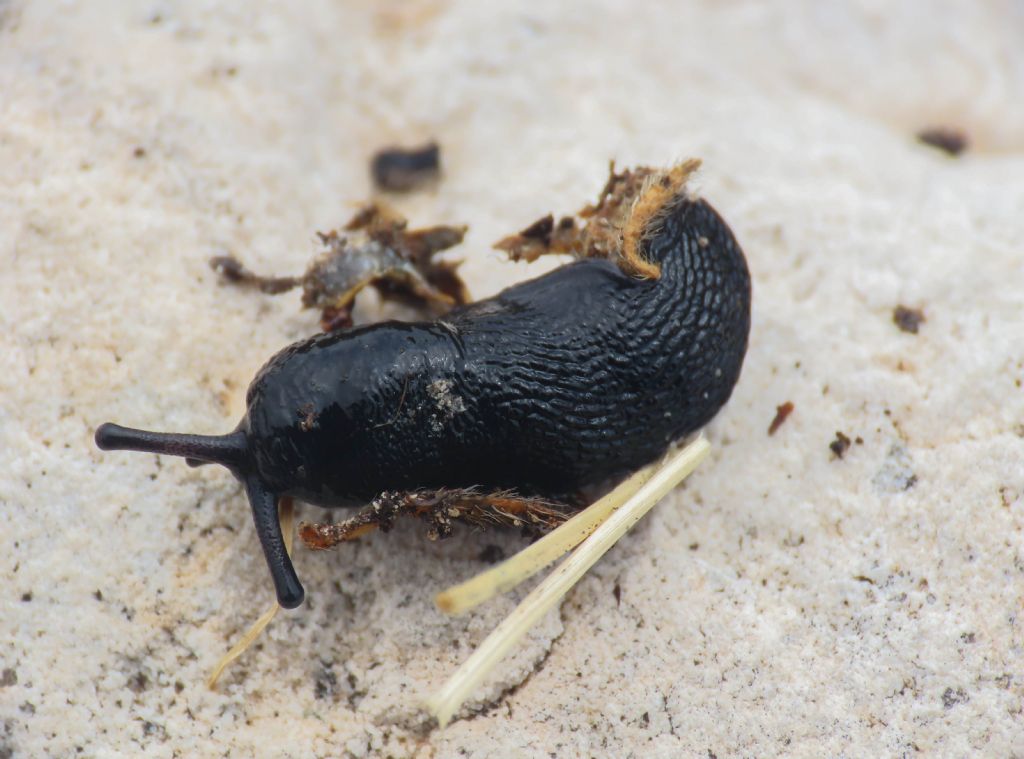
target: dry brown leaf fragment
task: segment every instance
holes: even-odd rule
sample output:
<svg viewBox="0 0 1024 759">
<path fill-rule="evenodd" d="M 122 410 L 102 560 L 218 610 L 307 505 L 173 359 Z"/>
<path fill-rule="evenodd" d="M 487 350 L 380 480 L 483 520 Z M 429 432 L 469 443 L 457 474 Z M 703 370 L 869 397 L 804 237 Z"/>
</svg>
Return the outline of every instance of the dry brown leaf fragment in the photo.
<svg viewBox="0 0 1024 759">
<path fill-rule="evenodd" d="M 454 306 L 469 302 L 469 293 L 457 272 L 460 262 L 437 260 L 436 255 L 462 242 L 467 227 L 445 225 L 409 230 L 406 219 L 382 204 L 374 203 L 361 208 L 343 228 L 341 234 L 335 230 L 318 236 L 325 249 L 310 265 L 301 277 L 263 277 L 252 272 L 231 256 L 212 258 L 211 265 L 226 281 L 255 287 L 268 294 L 278 294 L 301 286 L 303 306 L 321 310 L 321 324 L 325 331 L 352 325 L 351 314 L 356 296 L 367 287 L 374 287 L 384 299 L 405 303 L 435 314 L 442 313 Z"/>
<path fill-rule="evenodd" d="M 646 167 L 616 172 L 614 162 L 610 166 L 608 179 L 595 204 L 587 205 L 576 214 L 580 222 L 570 216 L 563 217 L 556 223 L 552 214 L 543 217 L 516 234 L 503 238 L 494 247 L 507 253 L 512 260 L 531 262 L 543 255 L 570 254 L 577 258 L 606 258 L 616 262 L 626 273 L 655 280 L 660 274 L 660 267 L 644 258 L 641 243 L 657 228 L 659 220 L 672 206 L 675 199 L 684 197 L 686 180 L 699 167 L 700 161 L 688 160 L 665 172 Z"/>
</svg>

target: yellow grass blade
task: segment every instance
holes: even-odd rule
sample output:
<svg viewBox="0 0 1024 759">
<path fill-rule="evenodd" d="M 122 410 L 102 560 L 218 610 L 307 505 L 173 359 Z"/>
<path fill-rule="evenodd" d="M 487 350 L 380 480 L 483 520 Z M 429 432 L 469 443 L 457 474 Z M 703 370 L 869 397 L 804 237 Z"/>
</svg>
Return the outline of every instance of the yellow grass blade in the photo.
<svg viewBox="0 0 1024 759">
<path fill-rule="evenodd" d="M 640 470 L 625 480 L 610 492 L 542 538 L 498 565 L 440 593 L 435 598 L 435 603 L 440 610 L 452 615 L 461 614 L 499 594 L 509 591 L 572 549 L 586 538 L 617 509 L 639 490 L 642 485 L 652 476 L 659 464 L 654 464 Z"/>
<path fill-rule="evenodd" d="M 710 446 L 702 436 L 674 455 L 620 508 L 613 513 L 566 559 L 522 601 L 518 607 L 498 626 L 436 694 L 426 700 L 426 707 L 442 728 L 446 725 L 468 696 L 489 674 L 516 642 L 578 582 L 585 572 L 641 518 L 683 479 L 690 474 L 709 452 Z"/>
</svg>

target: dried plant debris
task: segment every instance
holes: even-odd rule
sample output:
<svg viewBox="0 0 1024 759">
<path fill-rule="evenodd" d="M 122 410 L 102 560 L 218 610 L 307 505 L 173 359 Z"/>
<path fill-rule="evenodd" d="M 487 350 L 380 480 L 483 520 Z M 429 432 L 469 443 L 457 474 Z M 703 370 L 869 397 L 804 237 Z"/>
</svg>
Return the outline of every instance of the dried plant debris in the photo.
<svg viewBox="0 0 1024 759">
<path fill-rule="evenodd" d="M 267 294 L 277 294 L 285 292 L 299 286 L 302 281 L 302 277 L 262 277 L 249 270 L 239 261 L 232 256 L 221 256 L 210 259 L 210 266 L 221 275 L 225 281 L 237 284 L 250 285 Z"/>
<path fill-rule="evenodd" d="M 851 439 L 841 431 L 837 431 L 835 440 L 830 443 L 829 446 L 834 458 L 841 459 L 845 456 L 844 455 L 851 445 Z"/>
<path fill-rule="evenodd" d="M 966 134 L 960 130 L 948 127 L 933 127 L 923 129 L 917 133 L 917 139 L 924 144 L 938 149 L 952 156 L 959 156 L 968 146 L 968 140 Z"/>
<path fill-rule="evenodd" d="M 787 419 L 794 409 L 794 405 L 791 401 L 787 401 L 777 407 L 776 414 L 769 427 L 767 432 L 770 437 L 778 430 Z"/>
<path fill-rule="evenodd" d="M 921 309 L 913 309 L 899 304 L 893 311 L 892 320 L 901 331 L 912 334 L 918 334 L 919 328 L 922 323 L 926 321 L 925 317 Z"/>
<path fill-rule="evenodd" d="M 474 489 L 439 489 L 407 492 L 385 491 L 351 518 L 335 524 L 299 524 L 299 536 L 307 546 L 316 550 L 328 549 L 343 542 L 353 541 L 377 529 L 387 533 L 399 516 L 415 516 L 428 523 L 428 538 L 434 540 L 450 536 L 455 521 L 478 527 L 502 526 L 518 528 L 531 535 L 545 533 L 565 522 L 571 511 L 570 507 L 550 500 L 523 496 L 510 491 L 482 493 Z"/>
<path fill-rule="evenodd" d="M 326 331 L 351 326 L 354 301 L 360 291 L 372 285 L 384 299 L 413 305 L 433 314 L 442 314 L 455 305 L 469 303 L 469 293 L 456 271 L 461 262 L 436 260 L 437 254 L 461 243 L 467 230 L 465 226 L 436 226 L 408 231 L 406 219 L 381 204 L 371 204 L 360 210 L 343 229 L 343 235 L 335 231 L 318 235 L 326 250 L 314 260 L 304 274 L 298 277 L 266 277 L 255 274 L 231 256 L 215 257 L 209 262 L 225 281 L 254 287 L 267 294 L 279 294 L 301 286 L 303 306 L 321 310 L 321 327 Z"/>
<path fill-rule="evenodd" d="M 397 147 L 387 148 L 377 152 L 372 158 L 370 168 L 374 183 L 378 190 L 400 193 L 413 191 L 435 182 L 440 178 L 440 147 L 435 141 L 417 148 L 408 149 Z"/>
<path fill-rule="evenodd" d="M 700 165 L 699 160 L 688 160 L 666 171 L 643 167 L 618 173 L 612 163 L 607 182 L 595 204 L 584 207 L 574 216 L 564 216 L 556 222 L 554 216 L 549 214 L 517 233 L 499 241 L 494 247 L 507 253 L 512 260 L 532 262 L 544 254 L 567 254 L 580 258 L 598 257 L 613 260 L 626 272 L 641 277 L 655 279 L 660 275 L 659 267 L 644 258 L 641 252 L 643 240 L 658 229 L 659 218 L 671 211 L 672 199 L 685 197 L 682 192 L 687 179 Z"/>
<path fill-rule="evenodd" d="M 529 225 L 520 232 L 502 239 L 494 247 L 507 253 L 511 260 L 531 262 L 546 254 L 566 254 L 579 255 L 577 249 L 584 249 L 581 230 L 577 227 L 575 218 L 568 216 L 562 217 L 556 224 L 552 213 Z"/>
</svg>

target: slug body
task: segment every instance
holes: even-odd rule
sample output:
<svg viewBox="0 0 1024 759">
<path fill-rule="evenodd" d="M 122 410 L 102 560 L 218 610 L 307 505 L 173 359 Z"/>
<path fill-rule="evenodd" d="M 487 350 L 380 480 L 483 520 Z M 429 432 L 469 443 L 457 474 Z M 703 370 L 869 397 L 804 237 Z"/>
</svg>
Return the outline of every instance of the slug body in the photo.
<svg viewBox="0 0 1024 759">
<path fill-rule="evenodd" d="M 98 446 L 170 453 L 228 466 L 245 484 L 281 606 L 299 606 L 304 595 L 284 547 L 277 516 L 277 499 L 288 495 L 325 507 L 362 505 L 385 490 L 410 490 L 426 487 L 508 489 L 557 498 L 650 463 L 674 441 L 705 425 L 728 399 L 740 373 L 750 326 L 750 280 L 743 254 L 726 224 L 706 202 L 679 195 L 640 241 L 640 255 L 661 269 L 658 278 L 641 279 L 624 272 L 614 261 L 593 258 L 577 261 L 476 303 L 456 308 L 435 322 L 389 322 L 318 335 L 285 348 L 264 365 L 247 392 L 247 413 L 235 431 L 222 437 L 165 435 L 105 425 L 97 431 Z"/>
</svg>

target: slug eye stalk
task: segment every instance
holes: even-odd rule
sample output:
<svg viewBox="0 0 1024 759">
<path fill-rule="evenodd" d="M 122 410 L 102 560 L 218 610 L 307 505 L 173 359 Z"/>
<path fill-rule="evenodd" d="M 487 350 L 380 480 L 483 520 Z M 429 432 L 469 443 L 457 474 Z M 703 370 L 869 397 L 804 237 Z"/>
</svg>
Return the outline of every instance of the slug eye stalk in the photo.
<svg viewBox="0 0 1024 759">
<path fill-rule="evenodd" d="M 244 431 L 238 430 L 228 434 L 217 436 L 156 432 L 125 427 L 111 423 L 104 423 L 95 431 L 95 444 L 102 450 L 128 450 L 184 457 L 191 463 L 216 463 L 236 471 L 244 467 L 249 457 L 248 442 Z"/>
</svg>

